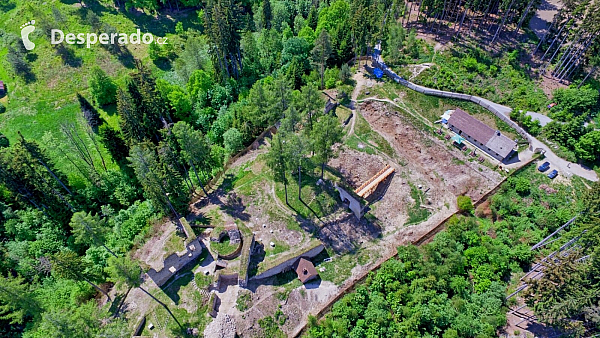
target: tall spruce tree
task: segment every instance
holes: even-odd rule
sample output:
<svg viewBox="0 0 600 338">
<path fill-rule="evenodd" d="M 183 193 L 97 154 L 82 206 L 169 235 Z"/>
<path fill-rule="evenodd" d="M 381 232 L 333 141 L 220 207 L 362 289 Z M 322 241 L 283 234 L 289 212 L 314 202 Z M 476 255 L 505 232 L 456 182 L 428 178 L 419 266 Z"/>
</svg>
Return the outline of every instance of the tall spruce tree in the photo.
<svg viewBox="0 0 600 338">
<path fill-rule="evenodd" d="M 327 66 L 327 63 L 330 58 L 332 53 L 332 49 L 331 40 L 329 35 L 327 31 L 323 29 L 319 34 L 314 47 L 312 51 L 312 61 L 314 65 L 320 76 L 321 84 L 320 89 L 324 89 L 324 80 L 325 70 Z"/>
</svg>

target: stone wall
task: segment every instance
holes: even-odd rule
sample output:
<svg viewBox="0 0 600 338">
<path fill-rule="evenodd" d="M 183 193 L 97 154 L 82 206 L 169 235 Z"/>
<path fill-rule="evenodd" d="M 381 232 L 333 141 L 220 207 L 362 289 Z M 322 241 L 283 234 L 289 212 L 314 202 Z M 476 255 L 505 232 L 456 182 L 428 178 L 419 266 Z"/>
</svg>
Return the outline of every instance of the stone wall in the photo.
<svg viewBox="0 0 600 338">
<path fill-rule="evenodd" d="M 203 246 L 199 239 L 195 238 L 190 244 L 186 246 L 186 250 L 183 252 L 170 254 L 165 260 L 163 267 L 159 272 L 152 268 L 146 274 L 160 287 L 165 283 L 180 270 L 188 264 L 192 262 L 200 256 L 203 250 L 207 250 Z M 175 270 L 175 273 L 169 270 L 172 266 Z M 193 245 L 194 250 L 191 249 Z"/>
<path fill-rule="evenodd" d="M 345 190 L 339 186 L 338 186 L 336 182 L 335 187 L 339 193 L 342 201 L 347 200 L 349 201 L 349 207 L 350 209 L 359 220 L 361 219 L 363 214 L 362 213 L 363 209 L 362 206 L 359 201 L 353 196 Z"/>
<path fill-rule="evenodd" d="M 305 258 L 309 259 L 314 257 L 318 255 L 324 248 L 323 243 L 305 252 L 299 254 L 269 269 L 258 275 L 250 279 L 255 280 L 271 277 L 291 269 L 295 262 L 300 258 Z"/>
</svg>

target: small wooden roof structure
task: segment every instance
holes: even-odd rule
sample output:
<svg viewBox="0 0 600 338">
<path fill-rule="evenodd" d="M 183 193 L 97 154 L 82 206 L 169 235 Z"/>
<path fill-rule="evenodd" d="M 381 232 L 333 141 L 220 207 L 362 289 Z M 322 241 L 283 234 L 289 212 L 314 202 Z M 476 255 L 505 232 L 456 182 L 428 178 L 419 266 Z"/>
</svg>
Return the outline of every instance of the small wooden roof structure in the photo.
<svg viewBox="0 0 600 338">
<path fill-rule="evenodd" d="M 376 190 L 378 185 L 396 170 L 389 165 L 386 166 L 366 182 L 362 184 L 359 188 L 355 189 L 356 194 L 361 197 L 366 198 Z"/>
<path fill-rule="evenodd" d="M 318 277 L 318 273 L 315 268 L 312 262 L 304 258 L 300 258 L 296 264 L 295 270 L 300 280 L 303 284 L 317 277 Z"/>
</svg>

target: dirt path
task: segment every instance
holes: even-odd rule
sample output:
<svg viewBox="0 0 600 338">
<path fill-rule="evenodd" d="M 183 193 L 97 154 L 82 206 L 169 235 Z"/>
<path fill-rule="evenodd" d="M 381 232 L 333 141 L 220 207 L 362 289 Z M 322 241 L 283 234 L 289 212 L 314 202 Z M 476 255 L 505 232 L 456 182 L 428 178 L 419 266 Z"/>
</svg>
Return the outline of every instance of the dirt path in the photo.
<svg viewBox="0 0 600 338">
<path fill-rule="evenodd" d="M 425 63 L 421 64 L 413 65 L 408 66 L 408 67 L 412 74 L 409 79 L 411 81 L 417 77 L 419 75 L 425 70 L 430 68 L 430 67 L 434 65 L 434 63 Z"/>
<path fill-rule="evenodd" d="M 351 103 L 350 107 L 352 114 L 352 118 L 350 123 L 350 127 L 347 136 L 354 134 L 354 128 L 356 120 L 357 99 L 363 87 L 367 84 L 367 80 L 359 66 L 359 69 L 353 78 L 356 82 L 356 85 L 351 95 Z"/>
</svg>

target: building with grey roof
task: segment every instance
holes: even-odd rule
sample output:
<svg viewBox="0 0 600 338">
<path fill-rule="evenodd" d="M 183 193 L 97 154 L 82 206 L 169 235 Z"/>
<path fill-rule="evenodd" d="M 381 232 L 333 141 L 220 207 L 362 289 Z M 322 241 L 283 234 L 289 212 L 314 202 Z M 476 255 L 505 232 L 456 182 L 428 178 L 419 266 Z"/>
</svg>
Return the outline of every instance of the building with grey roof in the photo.
<svg viewBox="0 0 600 338">
<path fill-rule="evenodd" d="M 460 109 L 456 109 L 451 115 L 448 121 L 448 127 L 457 134 L 461 136 L 474 145 L 499 161 L 503 161 L 507 158 L 509 158 L 516 147 L 517 143 L 504 135 L 500 131 L 492 129 L 487 125 Z"/>
</svg>

